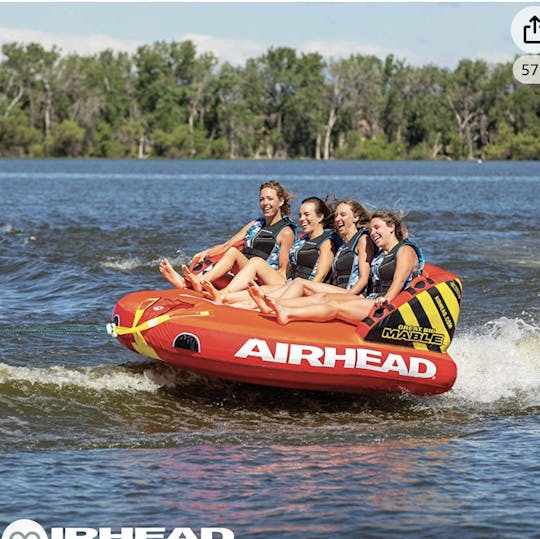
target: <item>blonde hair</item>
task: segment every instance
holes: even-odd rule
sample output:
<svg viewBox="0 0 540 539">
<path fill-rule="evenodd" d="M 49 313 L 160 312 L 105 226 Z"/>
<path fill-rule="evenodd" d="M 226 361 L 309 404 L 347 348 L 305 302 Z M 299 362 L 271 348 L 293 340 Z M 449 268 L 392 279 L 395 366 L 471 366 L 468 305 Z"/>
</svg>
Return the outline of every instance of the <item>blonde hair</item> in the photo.
<svg viewBox="0 0 540 539">
<path fill-rule="evenodd" d="M 399 241 L 402 241 L 408 238 L 408 230 L 403 220 L 406 215 L 407 214 L 403 211 L 376 210 L 371 216 L 371 219 L 377 218 L 382 220 L 389 226 L 394 225 L 396 239 Z"/>
</svg>

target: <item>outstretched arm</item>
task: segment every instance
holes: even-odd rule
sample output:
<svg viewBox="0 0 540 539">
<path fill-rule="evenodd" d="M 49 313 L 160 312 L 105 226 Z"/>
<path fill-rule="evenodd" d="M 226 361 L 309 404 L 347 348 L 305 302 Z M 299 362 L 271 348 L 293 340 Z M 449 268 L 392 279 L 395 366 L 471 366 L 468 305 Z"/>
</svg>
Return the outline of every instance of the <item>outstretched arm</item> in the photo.
<svg viewBox="0 0 540 539">
<path fill-rule="evenodd" d="M 223 243 L 215 245 L 197 253 L 193 257 L 193 262 L 197 262 L 204 259 L 206 257 L 215 255 L 225 251 L 240 241 L 243 240 L 247 231 L 254 223 L 254 221 L 252 221 L 247 224 L 230 238 Z"/>
</svg>

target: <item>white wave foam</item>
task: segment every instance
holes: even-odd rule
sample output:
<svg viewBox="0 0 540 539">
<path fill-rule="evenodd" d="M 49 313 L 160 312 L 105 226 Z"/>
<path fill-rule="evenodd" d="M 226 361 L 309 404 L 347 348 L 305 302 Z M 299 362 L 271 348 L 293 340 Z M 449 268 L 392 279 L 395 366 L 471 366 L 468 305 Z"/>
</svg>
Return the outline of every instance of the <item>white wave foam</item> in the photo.
<svg viewBox="0 0 540 539">
<path fill-rule="evenodd" d="M 100 267 L 104 268 L 123 271 L 130 271 L 141 267 L 158 268 L 160 262 L 162 257 L 156 259 L 144 260 L 137 256 L 130 256 L 126 258 L 114 258 L 110 257 L 101 262 Z M 169 262 L 173 265 L 173 267 L 179 268 L 181 264 L 189 263 L 189 258 L 182 253 L 174 257 L 168 257 Z"/>
<path fill-rule="evenodd" d="M 120 258 L 108 258 L 100 264 L 102 268 L 112 269 L 116 270 L 127 271 L 135 269 L 139 267 L 148 265 L 148 263 L 144 263 L 140 258 L 135 256 L 136 257 Z"/>
<path fill-rule="evenodd" d="M 522 406 L 535 406 L 540 404 L 540 332 L 538 327 L 519 319 L 511 319 L 503 317 L 487 323 L 481 328 L 470 331 L 454 339 L 449 351 L 458 368 L 458 376 L 452 392 L 448 396 L 452 399 L 461 399 L 486 404 L 509 399 Z"/>
<path fill-rule="evenodd" d="M 0 228 L 0 233 L 7 234 L 13 233 L 14 229 L 13 225 L 9 224 L 2 225 Z"/>
<path fill-rule="evenodd" d="M 95 391 L 106 391 L 131 393 L 148 392 L 156 392 L 160 386 L 157 382 L 152 380 L 145 372 L 134 373 L 119 367 L 88 367 L 77 369 L 55 366 L 44 368 L 20 367 L 0 363 L 0 384 L 19 382 L 42 385 L 49 384 L 62 387 L 67 386 L 88 389 Z"/>
</svg>

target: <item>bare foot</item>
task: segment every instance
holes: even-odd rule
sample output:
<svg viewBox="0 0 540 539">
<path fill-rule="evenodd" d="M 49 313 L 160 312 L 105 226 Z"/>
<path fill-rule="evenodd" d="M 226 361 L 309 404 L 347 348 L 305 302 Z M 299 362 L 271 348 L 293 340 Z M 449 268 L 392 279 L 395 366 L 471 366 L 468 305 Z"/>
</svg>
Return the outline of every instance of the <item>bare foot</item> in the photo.
<svg viewBox="0 0 540 539">
<path fill-rule="evenodd" d="M 182 265 L 182 271 L 186 280 L 187 280 L 193 289 L 199 292 L 201 292 L 203 289 L 198 277 L 194 274 L 191 271 L 186 265 Z"/>
<path fill-rule="evenodd" d="M 284 325 L 288 324 L 289 318 L 285 311 L 286 309 L 278 304 L 275 298 L 273 298 L 267 295 L 264 295 L 264 301 L 269 308 L 276 313 L 276 318 L 279 324 Z"/>
<path fill-rule="evenodd" d="M 200 284 L 203 292 L 205 296 L 219 303 L 223 303 L 224 295 L 218 290 L 214 286 L 210 281 L 202 280 Z"/>
<path fill-rule="evenodd" d="M 176 288 L 186 288 L 186 282 L 183 278 L 172 266 L 166 258 L 164 258 L 160 261 L 159 268 L 161 273 L 166 280 Z"/>
<path fill-rule="evenodd" d="M 255 283 L 254 281 L 250 281 L 248 291 L 249 294 L 261 312 L 265 314 L 269 314 L 274 311 L 270 308 L 265 301 L 265 295 L 263 291 L 260 286 Z"/>
</svg>

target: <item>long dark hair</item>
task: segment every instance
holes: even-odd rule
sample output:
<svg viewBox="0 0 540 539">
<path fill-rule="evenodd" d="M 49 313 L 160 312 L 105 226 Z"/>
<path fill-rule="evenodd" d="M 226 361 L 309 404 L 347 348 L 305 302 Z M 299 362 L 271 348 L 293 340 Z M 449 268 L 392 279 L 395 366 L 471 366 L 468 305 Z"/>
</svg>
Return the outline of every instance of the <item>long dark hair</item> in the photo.
<svg viewBox="0 0 540 539">
<path fill-rule="evenodd" d="M 324 216 L 321 225 L 325 228 L 334 228 L 334 211 L 325 200 L 315 196 L 302 200 L 301 204 L 308 203 L 312 203 L 315 208 L 315 214 Z"/>
</svg>

